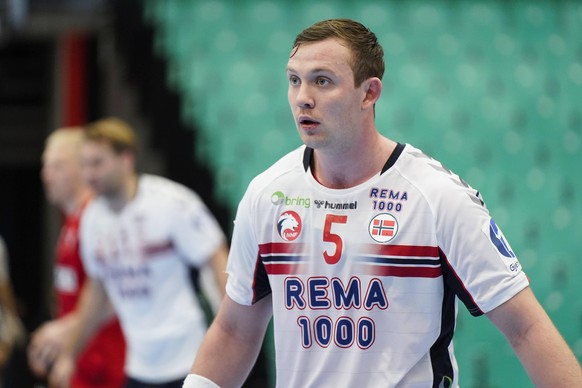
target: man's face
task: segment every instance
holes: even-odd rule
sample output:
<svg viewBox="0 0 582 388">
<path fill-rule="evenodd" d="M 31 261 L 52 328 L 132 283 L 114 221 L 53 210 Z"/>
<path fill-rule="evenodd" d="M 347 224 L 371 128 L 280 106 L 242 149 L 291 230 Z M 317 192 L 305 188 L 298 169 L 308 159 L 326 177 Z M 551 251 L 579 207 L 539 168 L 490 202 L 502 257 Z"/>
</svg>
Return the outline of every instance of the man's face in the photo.
<svg viewBox="0 0 582 388">
<path fill-rule="evenodd" d="M 123 187 L 123 182 L 127 165 L 127 160 L 128 156 L 126 153 L 116 154 L 108 144 L 94 141 L 86 141 L 81 148 L 81 159 L 83 175 L 86 182 L 97 195 L 102 195 L 108 197 L 114 197 L 120 194 Z"/>
<path fill-rule="evenodd" d="M 330 149 L 341 150 L 348 146 L 353 138 L 358 135 L 362 112 L 362 103 L 366 94 L 362 86 L 356 88 L 354 84 L 354 75 L 350 64 L 351 54 L 350 50 L 336 39 L 328 39 L 323 41 L 305 44 L 301 44 L 297 50 L 291 54 L 287 67 L 287 76 L 289 81 L 288 96 L 289 103 L 302 141 L 310 147 L 317 149 Z"/>
<path fill-rule="evenodd" d="M 73 199 L 77 188 L 80 184 L 81 180 L 81 173 L 80 162 L 78 152 L 75 152 L 74 145 L 64 142 L 55 142 L 48 145 L 43 154 L 43 163 L 41 172 L 41 176 L 47 198 L 54 205 L 61 207 L 65 206 L 67 202 Z"/>
</svg>

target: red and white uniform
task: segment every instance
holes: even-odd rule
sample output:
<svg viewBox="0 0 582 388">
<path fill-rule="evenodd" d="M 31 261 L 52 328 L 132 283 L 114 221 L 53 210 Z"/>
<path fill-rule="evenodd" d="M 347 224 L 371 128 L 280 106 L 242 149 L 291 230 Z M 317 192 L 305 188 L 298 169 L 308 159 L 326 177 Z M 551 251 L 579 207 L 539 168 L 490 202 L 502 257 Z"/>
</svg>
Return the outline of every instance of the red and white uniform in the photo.
<svg viewBox="0 0 582 388">
<path fill-rule="evenodd" d="M 458 385 L 458 374 L 452 342 L 459 298 L 475 316 L 491 311 L 529 285 L 528 281 L 508 243 L 493 220 L 477 192 L 440 164 L 412 146 L 399 144 L 380 173 L 356 187 L 340 190 L 323 187 L 313 177 L 309 167 L 313 151 L 304 146 L 290 153 L 252 181 L 238 208 L 228 267 L 227 295 L 240 304 L 250 305 L 268 295 L 272 294 L 278 386 L 293 387 L 428 387 L 454 387 Z"/>
<path fill-rule="evenodd" d="M 124 368 L 125 352 L 125 343 L 118 320 L 113 319 L 102 327 L 87 344 L 77 360 L 77 366 L 74 373 L 71 386 L 75 388 L 95 387 L 108 388 L 122 387 L 125 380 Z M 75 214 L 65 217 L 61 230 L 56 251 L 55 276 L 55 287 L 57 299 L 57 316 L 61 318 L 75 309 L 86 277 L 80 256 L 79 235 L 79 226 L 82 209 Z"/>
<path fill-rule="evenodd" d="M 139 178 L 136 196 L 119 212 L 113 212 L 103 198 L 97 198 L 88 207 L 84 214 L 81 225 L 83 259 L 89 276 L 101 280 L 121 322 L 128 346 L 126 372 L 129 377 L 148 383 L 158 383 L 181 379 L 188 373 L 207 328 L 205 315 L 193 290 L 189 271 L 190 267 L 203 267 L 224 241 L 224 236 L 220 227 L 198 196 L 186 187 L 161 177 L 143 174 Z"/>
</svg>

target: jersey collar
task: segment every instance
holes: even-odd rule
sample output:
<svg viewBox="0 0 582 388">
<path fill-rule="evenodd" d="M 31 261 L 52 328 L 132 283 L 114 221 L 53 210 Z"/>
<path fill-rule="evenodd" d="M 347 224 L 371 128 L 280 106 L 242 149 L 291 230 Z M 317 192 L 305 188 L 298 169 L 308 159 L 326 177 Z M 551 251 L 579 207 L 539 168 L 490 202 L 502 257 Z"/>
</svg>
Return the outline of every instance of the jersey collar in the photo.
<svg viewBox="0 0 582 388">
<path fill-rule="evenodd" d="M 398 143 L 397 144 L 394 150 L 388 158 L 381 171 L 380 174 L 381 175 L 394 165 L 404 149 L 405 145 L 406 144 Z M 306 173 L 311 165 L 311 163 L 313 156 L 313 148 L 306 147 L 304 151 L 303 158 L 303 166 Z"/>
</svg>

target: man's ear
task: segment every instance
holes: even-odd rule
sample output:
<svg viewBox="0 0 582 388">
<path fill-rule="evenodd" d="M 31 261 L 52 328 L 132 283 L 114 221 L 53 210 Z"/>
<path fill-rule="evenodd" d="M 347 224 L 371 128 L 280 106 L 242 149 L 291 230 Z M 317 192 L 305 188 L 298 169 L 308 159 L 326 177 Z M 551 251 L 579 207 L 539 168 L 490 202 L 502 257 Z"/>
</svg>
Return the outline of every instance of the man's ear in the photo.
<svg viewBox="0 0 582 388">
<path fill-rule="evenodd" d="M 371 77 L 363 82 L 363 86 L 365 93 L 364 98 L 362 102 L 362 109 L 367 109 L 374 106 L 381 94 L 382 90 L 382 82 L 379 78 L 375 77 Z"/>
<path fill-rule="evenodd" d="M 131 171 L 135 170 L 136 164 L 136 157 L 135 152 L 128 150 L 124 150 L 121 155 L 126 169 L 130 171 Z"/>
</svg>

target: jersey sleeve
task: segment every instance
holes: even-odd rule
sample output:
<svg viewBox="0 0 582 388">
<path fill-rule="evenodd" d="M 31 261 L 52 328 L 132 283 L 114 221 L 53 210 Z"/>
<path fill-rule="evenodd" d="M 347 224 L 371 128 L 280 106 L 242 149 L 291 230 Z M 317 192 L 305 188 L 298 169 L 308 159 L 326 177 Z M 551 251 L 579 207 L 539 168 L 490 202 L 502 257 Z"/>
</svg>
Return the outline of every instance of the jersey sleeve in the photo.
<svg viewBox="0 0 582 388">
<path fill-rule="evenodd" d="M 90 203 L 83 213 L 80 220 L 79 231 L 79 241 L 81 260 L 85 271 L 90 278 L 102 278 L 102 274 L 97 262 L 97 242 L 94 237 L 96 233 L 93 233 L 94 223 L 96 222 L 95 215 L 95 211 Z"/>
<path fill-rule="evenodd" d="M 195 266 L 201 266 L 205 264 L 219 247 L 225 240 L 224 235 L 218 223 L 209 210 L 198 196 L 192 193 L 172 209 L 173 217 L 171 218 L 173 239 L 177 249 L 184 258 L 191 264 Z"/>
<path fill-rule="evenodd" d="M 252 203 L 248 189 L 247 192 L 239 204 L 234 223 L 233 236 L 230 249 L 227 267 L 228 279 L 226 289 L 228 296 L 236 302 L 242 305 L 251 305 L 270 293 L 267 276 L 261 261 L 258 256 L 258 243 L 252 221 Z"/>
<path fill-rule="evenodd" d="M 464 302 L 471 314 L 477 316 L 488 312 L 502 304 L 528 286 L 529 282 L 508 242 L 488 211 L 478 192 L 459 179 L 453 184 L 446 182 L 445 187 L 436 204 L 436 227 L 437 237 L 443 263 L 443 273 L 446 283 L 455 290 L 458 297 Z M 451 177 L 454 181 L 459 177 Z"/>
</svg>

